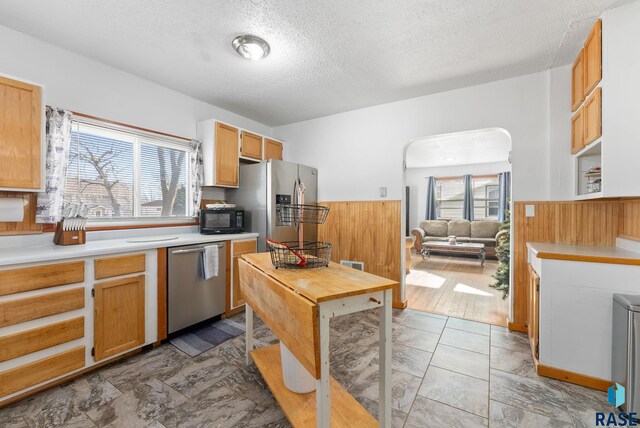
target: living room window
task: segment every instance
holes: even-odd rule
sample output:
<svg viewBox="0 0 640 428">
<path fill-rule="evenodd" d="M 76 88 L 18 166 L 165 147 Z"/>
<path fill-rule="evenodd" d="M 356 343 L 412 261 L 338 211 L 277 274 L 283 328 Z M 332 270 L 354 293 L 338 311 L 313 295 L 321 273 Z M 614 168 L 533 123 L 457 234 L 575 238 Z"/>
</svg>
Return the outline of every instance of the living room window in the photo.
<svg viewBox="0 0 640 428">
<path fill-rule="evenodd" d="M 436 179 L 436 206 L 439 219 L 458 219 L 462 218 L 462 214 L 464 195 L 464 189 L 462 177 Z M 474 209 L 475 219 L 498 219 L 499 201 L 498 176 L 491 176 L 482 176 L 473 178 Z"/>
<path fill-rule="evenodd" d="M 102 221 L 144 218 L 188 218 L 191 214 L 189 172 L 190 164 L 188 143 L 146 132 L 111 126 L 107 124 L 74 121 L 72 128 L 70 153 L 66 177 L 65 203 L 86 204 L 89 209 L 89 218 Z"/>
</svg>

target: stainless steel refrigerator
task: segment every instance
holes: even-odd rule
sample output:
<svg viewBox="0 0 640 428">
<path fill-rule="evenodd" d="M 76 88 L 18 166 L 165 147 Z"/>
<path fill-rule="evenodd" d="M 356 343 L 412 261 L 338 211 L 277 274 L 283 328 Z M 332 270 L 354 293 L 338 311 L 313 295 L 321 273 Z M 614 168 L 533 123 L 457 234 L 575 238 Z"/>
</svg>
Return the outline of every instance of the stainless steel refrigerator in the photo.
<svg viewBox="0 0 640 428">
<path fill-rule="evenodd" d="M 265 237 L 281 242 L 298 240 L 298 227 L 294 225 L 279 225 L 276 205 L 281 204 L 298 204 L 298 189 L 302 183 L 304 187 L 304 204 L 317 204 L 317 184 L 318 174 L 317 169 L 307 166 L 294 163 L 276 160 L 269 160 L 254 164 L 244 164 L 240 166 L 239 182 L 240 188 L 227 191 L 227 200 L 245 210 L 245 231 L 258 232 L 258 252 L 266 251 Z M 303 224 L 303 237 L 305 241 L 317 241 L 317 224 Z"/>
</svg>

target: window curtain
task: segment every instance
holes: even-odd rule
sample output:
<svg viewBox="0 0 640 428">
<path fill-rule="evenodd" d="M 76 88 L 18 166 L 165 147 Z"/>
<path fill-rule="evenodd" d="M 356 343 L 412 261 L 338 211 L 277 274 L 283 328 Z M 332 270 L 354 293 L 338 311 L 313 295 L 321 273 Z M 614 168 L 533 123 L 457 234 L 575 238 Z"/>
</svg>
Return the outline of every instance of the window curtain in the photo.
<svg viewBox="0 0 640 428">
<path fill-rule="evenodd" d="M 61 109 L 47 106 L 46 111 L 46 155 L 45 192 L 37 194 L 36 223 L 55 223 L 61 220 L 64 202 L 64 198 L 71 137 L 72 119 L 72 112 Z"/>
<path fill-rule="evenodd" d="M 431 176 L 427 178 L 427 182 L 426 205 L 426 211 L 425 220 L 437 220 L 436 198 L 436 194 L 435 177 Z"/>
<path fill-rule="evenodd" d="M 199 217 L 203 180 L 203 160 L 201 142 L 197 140 L 191 140 L 191 147 L 190 160 L 191 166 L 190 170 L 191 174 L 192 208 L 193 217 Z"/>
<path fill-rule="evenodd" d="M 498 220 L 502 222 L 506 219 L 506 212 L 509 208 L 509 203 L 511 196 L 510 192 L 511 190 L 511 172 L 503 172 L 498 174 L 499 188 L 499 197 L 498 216 Z"/>
<path fill-rule="evenodd" d="M 474 220 L 474 212 L 473 181 L 472 176 L 468 174 L 463 176 L 463 186 L 464 190 L 463 205 L 463 218 L 472 221 Z"/>
</svg>

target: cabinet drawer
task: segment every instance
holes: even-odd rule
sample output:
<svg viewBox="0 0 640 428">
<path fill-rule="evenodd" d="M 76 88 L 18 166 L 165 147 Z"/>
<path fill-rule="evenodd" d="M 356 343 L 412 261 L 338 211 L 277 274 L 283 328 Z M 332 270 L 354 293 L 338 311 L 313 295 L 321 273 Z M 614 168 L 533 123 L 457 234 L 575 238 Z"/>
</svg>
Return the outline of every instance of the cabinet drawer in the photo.
<svg viewBox="0 0 640 428">
<path fill-rule="evenodd" d="M 76 318 L 20 332 L 0 337 L 0 362 L 6 361 L 24 355 L 84 337 L 84 317 Z"/>
<path fill-rule="evenodd" d="M 250 240 L 248 241 L 233 242 L 233 254 L 234 256 L 243 254 L 252 253 L 256 252 L 257 246 L 256 240 Z"/>
<path fill-rule="evenodd" d="M 84 308 L 84 288 L 75 288 L 67 290 L 30 297 L 5 301 L 0 303 L 0 327 L 8 326 L 56 314 Z"/>
<path fill-rule="evenodd" d="M 131 255 L 99 259 L 95 260 L 94 265 L 95 274 L 94 275 L 95 279 L 101 279 L 124 275 L 136 273 L 144 272 L 146 268 L 145 258 L 145 254 L 134 254 L 136 255 Z"/>
<path fill-rule="evenodd" d="M 25 268 L 5 270 L 0 271 L 0 296 L 45 288 L 69 284 L 80 283 L 84 281 L 84 261 L 76 262 L 38 266 Z"/>
<path fill-rule="evenodd" d="M 2 397 L 43 382 L 84 367 L 85 363 L 85 347 L 81 346 L 49 357 L 2 372 L 0 372 L 0 397 Z"/>
</svg>

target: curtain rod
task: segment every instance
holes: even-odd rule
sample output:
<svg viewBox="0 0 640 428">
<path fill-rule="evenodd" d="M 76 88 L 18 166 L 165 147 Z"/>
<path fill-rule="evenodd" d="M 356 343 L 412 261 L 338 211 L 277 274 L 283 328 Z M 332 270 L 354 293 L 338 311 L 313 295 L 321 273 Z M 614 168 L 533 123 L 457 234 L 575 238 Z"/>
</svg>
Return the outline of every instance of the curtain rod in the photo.
<svg viewBox="0 0 640 428">
<path fill-rule="evenodd" d="M 445 181 L 463 179 L 463 176 L 449 176 L 447 177 L 435 177 L 437 182 L 438 180 Z M 499 174 L 486 174 L 484 175 L 472 175 L 472 178 L 497 178 Z M 424 178 L 428 178 L 430 177 L 426 177 Z"/>
<path fill-rule="evenodd" d="M 192 139 L 171 134 L 152 130 L 145 128 L 140 127 L 106 119 L 74 111 L 72 111 L 72 115 L 80 117 L 90 119 L 107 123 L 114 125 L 137 130 L 149 133 L 163 136 L 181 140 L 188 142 L 192 142 Z"/>
</svg>

